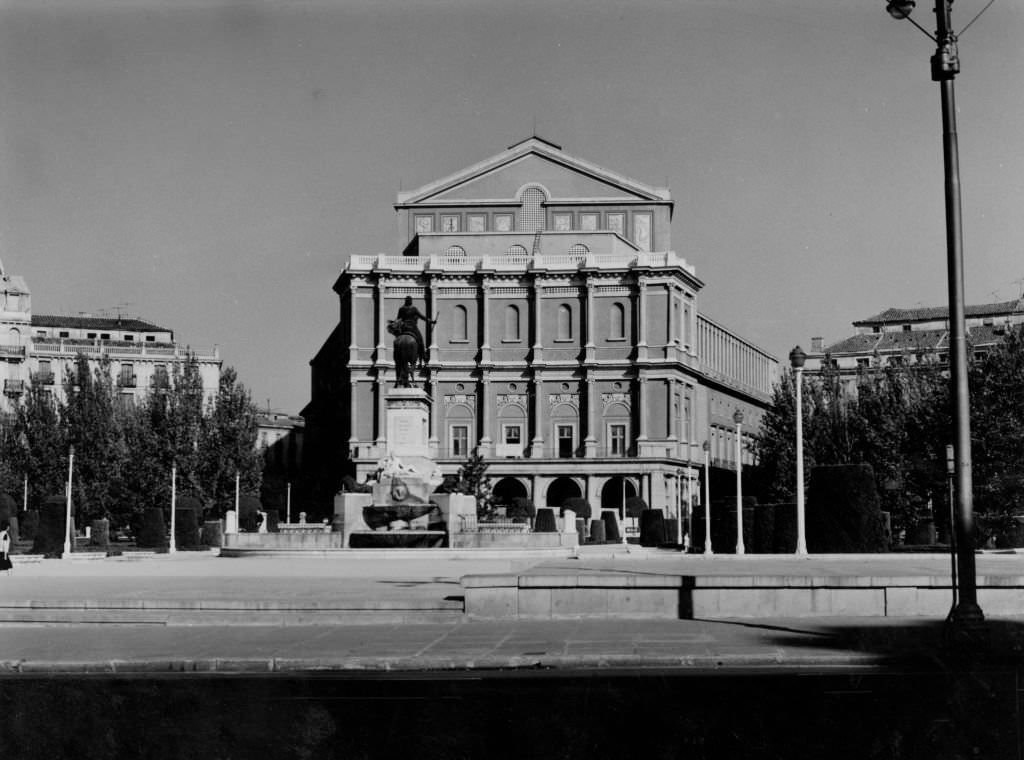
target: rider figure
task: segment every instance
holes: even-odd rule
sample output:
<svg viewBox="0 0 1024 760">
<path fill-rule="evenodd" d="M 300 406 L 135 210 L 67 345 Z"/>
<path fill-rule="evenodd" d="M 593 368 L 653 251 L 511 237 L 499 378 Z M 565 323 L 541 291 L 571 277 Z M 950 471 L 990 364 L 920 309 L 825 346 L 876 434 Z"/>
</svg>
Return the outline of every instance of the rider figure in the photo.
<svg viewBox="0 0 1024 760">
<path fill-rule="evenodd" d="M 417 321 L 422 320 L 425 322 L 431 322 L 426 317 L 422 315 L 414 304 L 411 296 L 406 296 L 404 305 L 399 308 L 397 318 L 402 324 L 402 333 L 411 335 L 415 338 L 417 345 L 417 353 L 420 365 L 425 364 L 426 360 L 424 341 L 423 337 L 418 327 Z"/>
</svg>

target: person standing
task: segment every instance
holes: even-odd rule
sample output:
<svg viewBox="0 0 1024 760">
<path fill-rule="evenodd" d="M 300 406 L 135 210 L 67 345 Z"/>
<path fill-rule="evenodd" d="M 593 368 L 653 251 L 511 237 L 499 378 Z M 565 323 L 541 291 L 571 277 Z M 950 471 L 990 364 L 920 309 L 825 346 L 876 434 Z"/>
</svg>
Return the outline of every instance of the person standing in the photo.
<svg viewBox="0 0 1024 760">
<path fill-rule="evenodd" d="M 8 521 L 4 521 L 0 526 L 0 571 L 6 571 L 9 576 L 11 574 L 13 566 L 9 556 L 11 545 L 11 540 Z"/>
</svg>

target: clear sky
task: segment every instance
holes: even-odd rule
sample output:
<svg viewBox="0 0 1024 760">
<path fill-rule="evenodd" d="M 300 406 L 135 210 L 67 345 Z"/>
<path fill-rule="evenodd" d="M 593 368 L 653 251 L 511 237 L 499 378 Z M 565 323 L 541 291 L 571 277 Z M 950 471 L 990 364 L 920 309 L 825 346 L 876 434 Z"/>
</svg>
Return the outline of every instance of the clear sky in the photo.
<svg viewBox="0 0 1024 760">
<path fill-rule="evenodd" d="M 944 305 L 947 300 L 939 92 L 927 65 L 935 45 L 908 23 L 890 19 L 881 0 L 234 0 L 0 0 L 0 255 L 8 272 L 26 277 L 36 314 L 125 312 L 173 329 L 179 339 L 201 349 L 216 344 L 259 402 L 295 413 L 309 400 L 309 362 L 336 323 L 339 308 L 331 286 L 351 253 L 396 252 L 395 195 L 476 163 L 535 132 L 575 155 L 646 183 L 671 187 L 676 204 L 672 244 L 705 281 L 700 310 L 786 361 L 789 348 L 818 334 L 831 342 L 852 333 L 851 322 L 891 306 Z M 1024 3 L 997 0 L 959 42 L 963 73 L 957 78 L 968 304 L 1016 298 L 1024 287 Z M 953 20 L 958 29 L 983 8 L 985 0 L 956 0 Z M 914 14 L 929 31 L 935 26 L 928 0 Z"/>
</svg>

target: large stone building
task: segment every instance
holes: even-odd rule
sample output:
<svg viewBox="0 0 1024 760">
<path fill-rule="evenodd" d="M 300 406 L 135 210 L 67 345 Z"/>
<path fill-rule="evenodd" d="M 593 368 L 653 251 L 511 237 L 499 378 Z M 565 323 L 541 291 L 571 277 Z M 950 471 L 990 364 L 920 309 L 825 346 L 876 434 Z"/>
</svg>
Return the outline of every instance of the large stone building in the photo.
<svg viewBox="0 0 1024 760">
<path fill-rule="evenodd" d="M 217 393 L 221 364 L 218 350 L 196 351 L 176 342 L 171 330 L 137 319 L 117 317 L 67 316 L 36 315 L 32 313 L 31 294 L 22 277 L 8 274 L 0 261 L 0 372 L 4 392 L 0 399 L 0 413 L 10 413 L 32 385 L 40 385 L 58 401 L 65 400 L 64 376 L 79 355 L 85 355 L 95 367 L 104 356 L 110 360 L 112 376 L 120 401 L 126 403 L 140 399 L 152 389 L 167 387 L 173 375 L 175 365 L 184 362 L 190 353 L 195 355 L 203 382 L 204 394 L 211 397 Z"/>
<path fill-rule="evenodd" d="M 698 311 L 698 294 L 703 285 L 693 266 L 671 249 L 670 231 L 673 203 L 668 189 L 652 187 L 574 157 L 536 136 L 450 176 L 398 196 L 399 246 L 393 254 L 352 255 L 334 286 L 340 300 L 340 321 L 312 362 L 312 400 L 305 410 L 308 461 L 329 477 L 349 473 L 361 480 L 372 473 L 385 450 L 384 398 L 395 382 L 391 337 L 385 328 L 407 296 L 437 325 L 423 325 L 429 363 L 416 382 L 431 395 L 430 449 L 445 473 L 454 473 L 474 450 L 484 454 L 499 502 L 526 495 L 539 506 L 559 506 L 569 496 L 583 496 L 595 507 L 618 507 L 625 496 L 640 495 L 653 505 L 671 510 L 698 493 L 706 441 L 715 468 L 735 468 L 736 411 L 743 413 L 742 438 L 757 430 L 778 372 L 775 358 Z"/>
<path fill-rule="evenodd" d="M 836 372 L 851 384 L 863 371 L 889 366 L 908 366 L 920 363 L 948 364 L 949 342 L 949 307 L 937 307 L 890 308 L 872 316 L 853 322 L 856 333 L 843 339 L 826 345 L 821 337 L 812 338 L 805 365 L 807 372 L 816 373 L 826 370 Z M 964 307 L 967 333 L 968 359 L 980 359 L 1003 339 L 1007 332 L 1024 322 L 1024 298 L 1011 301 L 969 306 Z"/>
</svg>

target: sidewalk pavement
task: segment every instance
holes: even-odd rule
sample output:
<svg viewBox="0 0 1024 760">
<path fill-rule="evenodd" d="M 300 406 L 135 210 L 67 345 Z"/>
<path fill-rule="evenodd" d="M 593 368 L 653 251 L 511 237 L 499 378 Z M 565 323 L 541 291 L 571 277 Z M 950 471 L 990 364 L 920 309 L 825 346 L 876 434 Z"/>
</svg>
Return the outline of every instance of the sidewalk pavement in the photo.
<svg viewBox="0 0 1024 760">
<path fill-rule="evenodd" d="M 948 557 L 937 555 L 796 558 L 718 555 L 714 558 L 635 550 L 629 554 L 585 551 L 578 560 L 520 560 L 510 556 L 439 559 L 414 556 L 379 559 L 358 556 L 326 559 L 218 558 L 208 554 L 160 555 L 149 560 L 47 561 L 16 566 L 13 576 L 0 576 L 0 605 L 12 615 L 21 609 L 52 614 L 46 623 L 0 622 L 0 675 L 212 673 L 233 674 L 490 672 L 663 670 L 680 673 L 791 672 L 885 668 L 895 662 L 933 662 L 944 657 L 942 619 L 921 618 L 830 618 L 705 620 L 584 619 L 479 621 L 462 616 L 460 578 L 469 574 L 589 572 L 744 575 L 929 575 L 948 572 Z M 1024 609 L 1020 615 L 990 620 L 986 657 L 1018 663 L 1024 650 Z M 1021 576 L 1024 558 L 1019 555 L 979 555 L 978 574 Z M 163 609 L 164 617 L 117 618 L 117 610 Z M 90 605 L 114 616 L 81 623 Z M 204 607 L 218 612 L 204 624 L 194 622 Z M 318 611 L 319 615 L 302 618 L 302 609 Z"/>
</svg>

